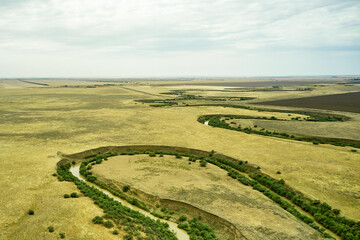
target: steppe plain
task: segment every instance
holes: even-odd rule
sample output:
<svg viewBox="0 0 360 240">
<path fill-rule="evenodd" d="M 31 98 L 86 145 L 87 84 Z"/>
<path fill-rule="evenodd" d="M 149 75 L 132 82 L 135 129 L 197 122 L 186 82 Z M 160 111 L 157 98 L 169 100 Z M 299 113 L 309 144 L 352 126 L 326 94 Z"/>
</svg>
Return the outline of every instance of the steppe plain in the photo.
<svg viewBox="0 0 360 240">
<path fill-rule="evenodd" d="M 238 132 L 204 125 L 197 121 L 199 116 L 209 114 L 226 114 L 277 117 L 286 117 L 289 113 L 277 112 L 260 112 L 256 110 L 218 106 L 225 103 L 291 111 L 305 109 L 290 107 L 265 106 L 260 102 L 354 92 L 360 92 L 360 85 L 346 78 L 310 79 L 193 79 L 161 80 L 157 79 L 145 80 L 64 79 L 0 80 L 0 184 L 2 191 L 0 198 L 0 239 L 58 239 L 58 235 L 48 233 L 47 227 L 51 225 L 58 231 L 66 233 L 66 239 L 119 239 L 122 235 L 116 236 L 104 227 L 92 223 L 91 219 L 103 212 L 87 197 L 64 199 L 63 194 L 77 191 L 76 185 L 68 182 L 60 182 L 52 176 L 62 155 L 75 153 L 103 146 L 142 145 L 162 145 L 192 148 L 207 151 L 212 150 L 261 167 L 261 171 L 277 179 L 283 179 L 292 187 L 310 198 L 327 202 L 333 207 L 341 210 L 341 215 L 360 221 L 360 153 L 351 147 L 343 147 L 326 144 L 315 145 L 311 143 Z M 160 197 L 171 198 L 187 203 L 232 222 L 247 239 L 321 239 L 320 235 L 313 229 L 301 222 L 259 193 L 234 181 L 220 169 L 208 164 L 206 168 L 200 168 L 195 164 L 189 165 L 185 158 L 175 162 L 174 158 L 151 159 L 145 156 L 129 157 L 133 164 L 122 157 L 115 157 L 95 168 L 94 173 L 108 179 L 128 184 L 132 187 Z M 311 109 L 317 112 L 346 116 L 349 120 L 342 122 L 291 122 L 248 120 L 241 124 L 256 125 L 268 129 L 316 136 L 360 140 L 360 114 L 329 110 Z M 162 94 L 175 91 L 202 97 L 194 99 L 175 100 L 178 104 L 161 107 L 151 107 L 152 103 L 140 102 L 135 100 L 155 100 L 162 101 L 183 96 Z M 230 97 L 247 97 L 252 99 L 241 101 L 229 100 Z M 32 217 L 26 213 L 29 209 L 36 211 Z M 225 101 L 212 100 L 226 97 Z M 242 86 L 241 81 L 248 83 Z"/>
</svg>

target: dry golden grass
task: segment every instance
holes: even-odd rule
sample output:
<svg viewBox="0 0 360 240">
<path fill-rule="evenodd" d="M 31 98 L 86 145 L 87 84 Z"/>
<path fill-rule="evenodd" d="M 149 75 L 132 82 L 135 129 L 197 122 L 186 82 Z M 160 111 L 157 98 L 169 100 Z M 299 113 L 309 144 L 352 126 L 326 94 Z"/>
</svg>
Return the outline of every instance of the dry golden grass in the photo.
<svg viewBox="0 0 360 240">
<path fill-rule="evenodd" d="M 275 204 L 269 199 L 259 192 L 253 191 L 251 187 L 247 187 L 235 180 L 227 176 L 227 172 L 213 165 L 209 164 L 205 167 L 200 167 L 199 161 L 190 165 L 187 158 L 179 159 L 173 156 L 155 157 L 150 157 L 147 155 L 138 155 L 134 156 L 120 156 L 111 158 L 107 161 L 95 166 L 92 171 L 95 176 L 124 184 L 128 184 L 132 187 L 161 198 L 166 199 L 170 199 L 187 203 L 199 208 L 205 211 L 216 215 L 234 224 L 239 231 L 248 239 L 319 239 L 319 234 L 314 230 L 304 224 L 299 222 L 290 214 L 285 211 Z"/>
<path fill-rule="evenodd" d="M 107 87 L 86 89 L 80 88 L 53 88 L 26 86 L 22 83 L 14 83 L 18 88 L 12 88 L 12 82 L 6 82 L 7 86 L 0 82 L 0 187 L 3 191 L 0 198 L 0 239 L 50 239 L 60 232 L 66 232 L 66 239 L 110 239 L 114 237 L 107 228 L 92 224 L 91 219 L 102 212 L 87 198 L 64 199 L 62 194 L 77 191 L 74 184 L 57 181 L 51 174 L 55 172 L 56 161 L 60 161 L 56 152 L 73 153 L 106 145 L 157 144 L 195 148 L 209 151 L 213 149 L 218 152 L 261 166 L 262 170 L 272 176 L 283 178 L 296 189 L 315 199 L 325 200 L 334 207 L 341 209 L 345 216 L 359 220 L 360 198 L 359 192 L 360 154 L 350 152 L 350 148 L 344 148 L 327 145 L 315 145 L 308 143 L 247 134 L 203 125 L 196 121 L 199 115 L 220 113 L 227 114 L 259 115 L 263 114 L 256 111 L 216 107 L 152 108 L 144 104 L 137 104 L 132 100 L 152 98 L 151 96 L 119 87 Z M 150 93 L 168 91 L 162 87 L 155 88 L 148 87 Z M 45 229 L 50 225 L 54 225 L 56 233 L 51 234 Z M 359 117 L 346 124 L 350 128 L 354 124 L 359 124 Z M 246 221 L 257 223 L 262 220 L 255 216 Z M 25 213 L 30 209 L 35 209 L 35 216 L 29 216 Z M 128 87 L 141 90 L 138 85 Z M 346 123 L 337 123 L 339 128 Z M 282 175 L 275 174 L 279 169 Z"/>
</svg>

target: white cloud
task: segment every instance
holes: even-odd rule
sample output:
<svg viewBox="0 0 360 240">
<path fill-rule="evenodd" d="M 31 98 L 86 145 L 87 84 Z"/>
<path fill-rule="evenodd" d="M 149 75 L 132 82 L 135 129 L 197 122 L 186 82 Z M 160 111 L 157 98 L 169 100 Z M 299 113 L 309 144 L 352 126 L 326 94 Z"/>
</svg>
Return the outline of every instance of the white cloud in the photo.
<svg viewBox="0 0 360 240">
<path fill-rule="evenodd" d="M 153 75 L 172 74 L 166 70 L 151 71 L 146 65 L 152 59 L 157 59 L 156 64 L 170 65 L 167 61 L 175 62 L 185 75 L 201 74 L 204 70 L 198 71 L 189 65 L 199 66 L 199 69 L 213 68 L 209 72 L 233 75 L 247 75 L 251 72 L 244 69 L 240 71 L 236 64 L 249 65 L 248 69 L 258 69 L 258 75 L 267 74 L 289 74 L 283 70 L 279 72 L 263 71 L 265 65 L 257 64 L 255 59 L 267 58 L 264 54 L 292 58 L 307 56 L 313 52 L 322 55 L 324 60 L 331 56 L 335 58 L 338 52 L 347 53 L 348 59 L 344 62 L 353 62 L 351 73 L 355 73 L 360 61 L 360 2 L 335 0 L 323 1 L 258 0 L 254 2 L 235 0 L 176 0 L 170 1 L 156 0 L 28 0 L 4 1 L 0 5 L 0 63 L 10 66 L 4 55 L 34 57 L 54 59 L 68 56 L 81 62 L 90 57 L 101 59 L 110 66 L 115 66 L 119 63 L 125 63 L 129 57 L 140 64 L 138 70 L 144 75 L 148 74 Z M 133 67 L 119 72 L 115 67 L 109 68 L 98 68 L 98 75 L 133 75 Z M 69 75 L 87 75 L 84 71 L 76 71 L 72 67 L 82 65 L 64 62 L 64 70 L 69 63 Z M 24 74 L 58 74 L 55 72 L 31 72 L 31 68 Z M 222 59 L 223 64 L 216 67 L 216 61 L 208 60 L 209 57 Z M 0 69 L 0 75 L 15 75 L 9 70 Z M 249 55 L 253 59 L 251 64 L 245 60 Z M 303 74 L 309 74 L 310 69 L 302 69 Z M 188 73 L 180 66 L 188 66 Z M 202 61 L 202 67 L 194 61 Z M 342 69 L 338 66 L 339 73 L 343 74 Z M 93 65 L 99 64 L 96 60 Z"/>
</svg>

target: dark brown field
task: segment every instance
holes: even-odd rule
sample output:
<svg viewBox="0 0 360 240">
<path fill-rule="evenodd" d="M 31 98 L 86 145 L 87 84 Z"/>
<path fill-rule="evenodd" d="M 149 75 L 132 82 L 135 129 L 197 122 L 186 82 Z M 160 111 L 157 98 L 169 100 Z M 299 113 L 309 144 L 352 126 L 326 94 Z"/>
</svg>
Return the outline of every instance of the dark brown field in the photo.
<svg viewBox="0 0 360 240">
<path fill-rule="evenodd" d="M 355 92 L 353 93 L 337 94 L 320 96 L 312 97 L 301 98 L 281 100 L 274 101 L 262 102 L 256 103 L 263 105 L 272 105 L 292 107 L 296 107 L 309 108 L 330 110 L 341 111 L 347 112 L 360 113 L 360 92 Z"/>
</svg>

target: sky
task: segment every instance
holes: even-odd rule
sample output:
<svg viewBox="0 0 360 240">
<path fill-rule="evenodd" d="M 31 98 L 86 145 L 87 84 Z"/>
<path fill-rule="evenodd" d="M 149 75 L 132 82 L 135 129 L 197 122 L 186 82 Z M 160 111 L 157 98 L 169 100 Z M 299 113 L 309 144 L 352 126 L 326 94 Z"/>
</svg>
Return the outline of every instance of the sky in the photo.
<svg viewBox="0 0 360 240">
<path fill-rule="evenodd" d="M 202 76 L 213 77 L 321 75 L 360 75 L 360 0 L 255 0 L 251 1 L 239 0 L 0 0 L 0 77 L 183 77 Z"/>
</svg>

